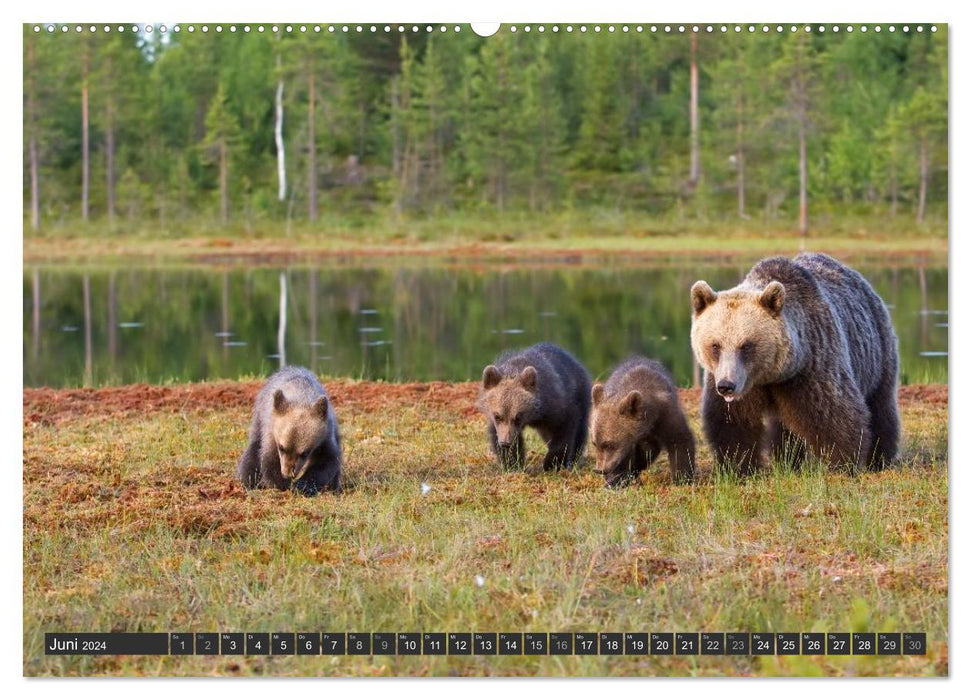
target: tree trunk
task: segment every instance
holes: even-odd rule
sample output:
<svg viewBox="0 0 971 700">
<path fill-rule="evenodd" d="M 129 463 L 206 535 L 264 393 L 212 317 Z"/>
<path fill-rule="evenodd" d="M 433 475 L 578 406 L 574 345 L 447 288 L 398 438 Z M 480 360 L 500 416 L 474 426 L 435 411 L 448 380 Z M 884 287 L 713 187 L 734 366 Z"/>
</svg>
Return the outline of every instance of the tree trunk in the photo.
<svg viewBox="0 0 971 700">
<path fill-rule="evenodd" d="M 82 94 L 81 98 L 82 120 L 82 198 L 81 205 L 83 221 L 87 221 L 89 217 L 90 161 L 89 154 L 89 97 L 88 74 L 89 68 L 86 44 L 82 50 Z"/>
<path fill-rule="evenodd" d="M 920 178 L 918 203 L 916 220 L 918 224 L 923 224 L 925 213 L 929 169 L 927 141 L 926 135 L 922 135 L 920 142 Z"/>
<path fill-rule="evenodd" d="M 106 111 L 106 176 L 107 198 L 107 215 L 109 223 L 113 225 L 115 218 L 115 165 L 114 167 L 115 153 L 114 112 L 114 105 L 109 101 Z"/>
<path fill-rule="evenodd" d="M 399 174 L 401 157 L 400 150 L 400 144 L 398 114 L 400 107 L 398 89 L 398 78 L 396 77 L 391 79 L 391 125 L 392 147 L 392 173 L 396 178 Z"/>
<path fill-rule="evenodd" d="M 35 59 L 35 40 L 32 35 L 28 40 L 27 53 L 27 69 L 29 76 L 27 102 L 27 115 L 29 134 L 28 144 L 29 154 L 31 205 L 31 226 L 35 232 L 40 228 L 39 209 L 39 168 L 37 142 L 36 98 Z"/>
<path fill-rule="evenodd" d="M 497 149 L 498 157 L 496 179 L 496 187 L 497 206 L 500 216 L 504 213 L 506 182 L 506 123 L 502 120 L 507 119 L 505 81 L 505 61 L 499 65 L 497 90 L 499 94 L 499 114 L 498 145 Z"/>
<path fill-rule="evenodd" d="M 891 170 L 890 175 L 890 189 L 891 201 L 890 214 L 893 218 L 896 216 L 898 208 L 898 193 L 897 168 L 896 159 L 893 158 L 890 165 Z"/>
<path fill-rule="evenodd" d="M 741 219 L 747 219 L 745 208 L 745 194 L 744 125 L 745 120 L 744 103 L 744 88 L 742 80 L 744 65 L 743 54 L 740 47 L 737 54 L 736 107 L 736 159 L 737 191 L 738 214 Z"/>
<path fill-rule="evenodd" d="M 311 58 L 308 80 L 309 99 L 308 120 L 308 217 L 311 222 L 316 221 L 318 216 L 316 143 L 315 128 L 315 78 L 313 62 Z"/>
<path fill-rule="evenodd" d="M 178 167 L 179 175 L 178 179 L 179 195 L 179 218 L 184 221 L 187 217 L 188 213 L 188 196 L 189 170 L 186 152 L 183 152 L 180 157 Z"/>
<path fill-rule="evenodd" d="M 396 221 L 400 219 L 402 212 L 401 178 L 402 174 L 399 119 L 400 103 L 399 92 L 399 79 L 396 75 L 391 81 L 391 127 L 392 149 L 392 172 L 394 179 L 399 183 L 393 202 L 393 209 Z"/>
<path fill-rule="evenodd" d="M 737 197 L 738 207 L 738 213 L 740 218 L 744 219 L 748 218 L 745 211 L 745 171 L 744 148 L 744 121 L 743 98 L 741 86 L 739 83 L 737 97 L 737 117 L 736 142 Z"/>
<path fill-rule="evenodd" d="M 690 129 L 690 171 L 689 180 L 692 185 L 696 185 L 700 178 L 699 126 L 698 93 L 698 62 L 697 58 L 698 44 L 697 33 L 691 33 L 690 68 L 690 102 L 689 107 Z"/>
<path fill-rule="evenodd" d="M 283 132 L 284 106 L 283 102 L 284 88 L 284 81 L 281 73 L 278 79 L 275 102 L 275 123 L 274 134 L 277 153 L 278 187 L 278 201 L 282 202 L 286 201 L 286 178 L 285 155 Z M 281 57 L 277 54 L 276 63 L 278 74 L 281 70 Z"/>
<path fill-rule="evenodd" d="M 221 214 L 221 221 L 224 226 L 228 223 L 229 211 L 228 172 L 228 144 L 225 136 L 221 136 L 219 142 L 220 166 L 220 192 Z"/>
<path fill-rule="evenodd" d="M 806 146 L 806 127 L 804 119 L 800 118 L 799 125 L 799 231 L 804 237 L 808 231 L 808 207 L 807 186 L 808 180 Z"/>
<path fill-rule="evenodd" d="M 542 91 L 540 95 L 540 108 L 542 117 L 540 127 L 540 143 L 538 165 L 539 169 L 540 209 L 545 212 L 548 206 L 549 192 L 549 154 L 551 137 L 549 133 L 550 117 L 546 109 L 548 102 L 544 99 L 546 86 L 544 82 Z M 531 191 L 531 209 L 535 206 Z"/>
<path fill-rule="evenodd" d="M 39 230 L 40 226 L 39 203 L 39 170 L 37 146 L 35 133 L 31 132 L 29 140 L 30 174 L 31 198 L 31 224 L 34 231 Z"/>
<path fill-rule="evenodd" d="M 358 144 L 357 155 L 359 159 L 363 158 L 365 150 L 365 144 L 367 132 L 368 122 L 367 103 L 362 100 L 359 104 L 359 109 L 360 115 L 359 119 L 358 140 Z"/>
</svg>

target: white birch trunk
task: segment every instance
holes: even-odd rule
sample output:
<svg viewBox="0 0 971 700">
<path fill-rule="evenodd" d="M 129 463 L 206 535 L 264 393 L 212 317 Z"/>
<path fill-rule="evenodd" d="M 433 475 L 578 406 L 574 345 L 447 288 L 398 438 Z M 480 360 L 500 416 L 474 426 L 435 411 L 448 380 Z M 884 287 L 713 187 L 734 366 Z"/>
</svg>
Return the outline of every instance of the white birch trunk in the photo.
<svg viewBox="0 0 971 700">
<path fill-rule="evenodd" d="M 275 104 L 275 126 L 274 131 L 277 154 L 278 186 L 278 201 L 283 202 L 286 198 L 286 177 L 285 154 L 283 131 L 284 108 L 283 103 L 284 84 L 282 74 L 278 79 Z M 281 60 L 278 54 L 276 60 L 278 73 L 280 70 Z"/>
</svg>

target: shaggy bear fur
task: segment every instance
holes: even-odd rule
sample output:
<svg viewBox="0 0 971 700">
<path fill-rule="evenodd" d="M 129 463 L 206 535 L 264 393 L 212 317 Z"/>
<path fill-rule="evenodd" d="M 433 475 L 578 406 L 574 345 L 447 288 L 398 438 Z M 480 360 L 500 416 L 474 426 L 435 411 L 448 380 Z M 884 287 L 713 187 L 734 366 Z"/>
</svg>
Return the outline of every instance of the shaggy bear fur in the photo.
<svg viewBox="0 0 971 700">
<path fill-rule="evenodd" d="M 591 441 L 596 453 L 596 472 L 604 474 L 607 486 L 614 487 L 630 483 L 657 458 L 662 450 L 667 451 L 672 479 L 680 484 L 691 481 L 694 475 L 695 449 L 694 439 L 680 404 L 674 383 L 662 364 L 654 360 L 641 357 L 631 357 L 616 368 L 604 384 L 596 383 L 592 390 L 593 407 L 591 425 Z"/>
<path fill-rule="evenodd" d="M 586 442 L 591 399 L 590 377 L 585 368 L 568 352 L 550 343 L 540 343 L 522 351 L 504 354 L 483 370 L 482 383 L 477 405 L 488 419 L 488 435 L 491 448 L 504 468 L 522 468 L 525 456 L 523 430 L 527 427 L 535 428 L 549 448 L 542 464 L 546 470 L 573 465 L 582 453 Z"/>
<path fill-rule="evenodd" d="M 308 495 L 327 489 L 340 492 L 342 452 L 339 431 L 335 415 L 326 391 L 313 373 L 302 367 L 284 367 L 271 376 L 257 395 L 250 432 L 250 444 L 238 462 L 237 475 L 246 489 L 261 488 L 294 489 Z"/>
<path fill-rule="evenodd" d="M 867 281 L 857 272 L 826 255 L 808 252 L 789 259 L 778 257 L 761 260 L 737 287 L 718 293 L 701 280 L 690 289 L 694 312 L 691 333 L 694 354 L 705 371 L 702 407 L 703 429 L 720 465 L 729 464 L 742 473 L 750 473 L 764 463 L 768 454 L 786 451 L 797 464 L 806 445 L 820 458 L 834 465 L 883 468 L 896 458 L 900 437 L 900 422 L 896 400 L 898 364 L 897 341 L 886 306 Z"/>
</svg>

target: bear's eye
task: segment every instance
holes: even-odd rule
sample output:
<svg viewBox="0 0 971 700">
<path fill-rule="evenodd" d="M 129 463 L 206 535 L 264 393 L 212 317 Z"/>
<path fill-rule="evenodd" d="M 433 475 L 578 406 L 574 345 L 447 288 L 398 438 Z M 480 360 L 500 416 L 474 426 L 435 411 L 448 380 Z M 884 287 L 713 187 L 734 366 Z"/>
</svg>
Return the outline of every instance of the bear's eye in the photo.
<svg viewBox="0 0 971 700">
<path fill-rule="evenodd" d="M 303 460 L 306 459 L 309 454 L 309 450 L 305 450 L 298 455 L 299 459 Z"/>
<path fill-rule="evenodd" d="M 607 452 L 612 452 L 615 448 L 615 444 L 611 442 L 605 442 L 601 444 L 601 450 Z"/>
<path fill-rule="evenodd" d="M 522 414 L 517 414 L 514 419 L 514 423 L 518 424 L 522 422 Z"/>
<path fill-rule="evenodd" d="M 719 357 L 721 349 L 721 345 L 717 343 L 711 344 L 711 355 L 716 359 Z"/>
<path fill-rule="evenodd" d="M 746 342 L 741 346 L 740 351 L 744 358 L 751 355 L 754 349 L 754 344 L 751 342 Z"/>
<path fill-rule="evenodd" d="M 496 413 L 495 415 L 494 413 L 494 418 L 495 422 L 499 423 L 502 422 L 502 418 L 500 414 Z"/>
</svg>

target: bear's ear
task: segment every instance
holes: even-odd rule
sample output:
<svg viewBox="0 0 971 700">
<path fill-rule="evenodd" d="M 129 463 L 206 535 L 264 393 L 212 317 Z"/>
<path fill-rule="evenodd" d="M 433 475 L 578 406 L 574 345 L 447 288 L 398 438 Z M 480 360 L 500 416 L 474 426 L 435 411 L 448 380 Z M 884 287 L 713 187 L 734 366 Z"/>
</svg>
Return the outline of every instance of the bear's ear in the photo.
<svg viewBox="0 0 971 700">
<path fill-rule="evenodd" d="M 781 311 L 785 301 L 786 291 L 784 286 L 779 281 L 772 281 L 764 288 L 759 299 L 760 304 L 773 315 L 778 315 Z"/>
<path fill-rule="evenodd" d="M 537 378 L 537 374 L 535 368 L 531 366 L 527 366 L 522 371 L 520 375 L 520 380 L 525 389 L 531 392 L 535 391 Z"/>
<path fill-rule="evenodd" d="M 289 408 L 289 402 L 282 391 L 278 389 L 275 392 L 273 398 L 273 408 L 274 412 L 281 415 L 286 413 Z"/>
<path fill-rule="evenodd" d="M 631 390 L 619 405 L 619 409 L 621 414 L 633 417 L 637 416 L 642 412 L 644 400 L 643 396 L 638 390 Z"/>
<path fill-rule="evenodd" d="M 312 410 L 315 415 L 321 419 L 326 419 L 328 414 L 329 406 L 329 402 L 327 396 L 321 396 L 312 404 Z"/>
<path fill-rule="evenodd" d="M 602 383 L 597 383 L 593 384 L 592 391 L 592 400 L 594 406 L 599 406 L 605 398 L 605 389 Z"/>
<path fill-rule="evenodd" d="M 717 293 L 704 281 L 698 281 L 691 287 L 691 298 L 695 316 L 699 315 L 700 313 L 717 299 Z"/>
<path fill-rule="evenodd" d="M 501 375 L 497 367 L 493 365 L 489 365 L 483 370 L 482 381 L 483 387 L 486 389 L 490 389 L 499 384 L 501 380 Z"/>
</svg>

